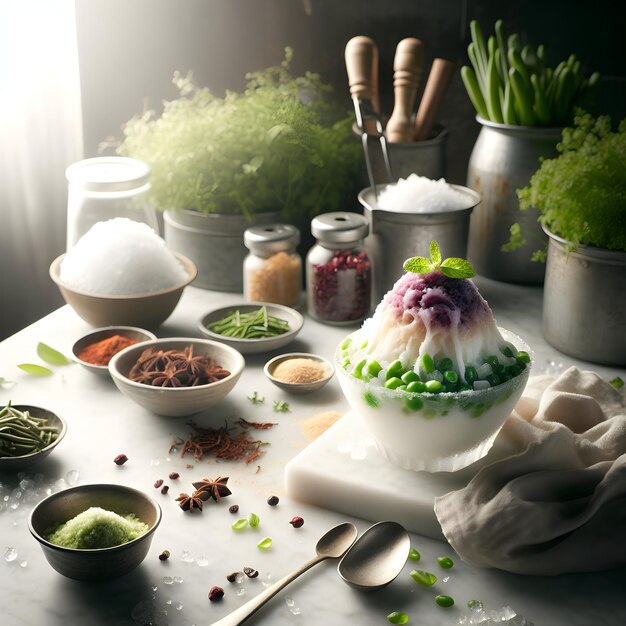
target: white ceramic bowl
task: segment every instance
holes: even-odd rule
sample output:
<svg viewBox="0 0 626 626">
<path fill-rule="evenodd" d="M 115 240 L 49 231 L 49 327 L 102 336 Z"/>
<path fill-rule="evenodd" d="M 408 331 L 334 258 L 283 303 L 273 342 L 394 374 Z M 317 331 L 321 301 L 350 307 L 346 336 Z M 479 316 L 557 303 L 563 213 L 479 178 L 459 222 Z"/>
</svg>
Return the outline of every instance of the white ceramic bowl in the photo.
<svg viewBox="0 0 626 626">
<path fill-rule="evenodd" d="M 95 326 L 102 327 L 112 325 L 124 325 L 151 328 L 155 328 L 168 318 L 177 305 L 185 287 L 191 283 L 197 276 L 197 269 L 194 263 L 178 252 L 174 254 L 187 273 L 187 277 L 182 283 L 162 291 L 131 295 L 101 295 L 75 290 L 60 279 L 60 265 L 66 255 L 61 255 L 52 262 L 49 270 L 50 276 L 57 285 L 64 299 L 84 321 Z"/>
<path fill-rule="evenodd" d="M 191 338 L 165 338 L 145 342 L 128 347 L 114 356 L 109 363 L 109 370 L 114 383 L 122 393 L 144 408 L 158 415 L 173 416 L 185 416 L 205 410 L 223 400 L 233 388 L 242 374 L 245 364 L 243 357 L 237 350 L 221 343 L 205 339 Z M 181 349 L 191 344 L 194 348 L 194 355 L 202 354 L 212 357 L 218 365 L 229 371 L 230 375 L 221 380 L 209 384 L 190 387 L 165 388 L 132 381 L 128 377 L 129 372 L 143 351 L 149 348 L 166 350 Z"/>
<path fill-rule="evenodd" d="M 275 385 L 281 389 L 290 393 L 297 394 L 306 394 L 320 389 L 330 381 L 334 374 L 334 368 L 331 362 L 320 356 L 308 353 L 288 353 L 274 357 L 267 362 L 264 367 L 264 372 L 267 378 Z M 303 383 L 291 383 L 280 380 L 274 377 L 274 370 L 280 363 L 294 358 L 302 358 L 314 360 L 322 364 L 325 369 L 325 376 L 319 380 L 313 382 Z"/>
<path fill-rule="evenodd" d="M 89 371 L 100 376 L 108 378 L 110 375 L 108 365 L 97 365 L 80 359 L 79 355 L 85 347 L 91 344 L 96 343 L 117 335 L 133 339 L 139 342 L 154 340 L 157 338 L 152 332 L 139 328 L 127 326 L 107 326 L 109 327 L 100 328 L 93 330 L 84 335 L 75 342 L 72 348 L 72 352 L 74 357 L 79 364 Z"/>
<path fill-rule="evenodd" d="M 284 347 L 294 340 L 304 324 L 304 317 L 297 311 L 287 306 L 262 302 L 248 302 L 217 308 L 205 314 L 198 323 L 198 328 L 203 335 L 215 341 L 221 342 L 234 348 L 243 354 L 256 354 L 269 352 Z M 209 330 L 207 326 L 228 316 L 237 310 L 241 313 L 246 313 L 257 310 L 263 306 L 267 308 L 268 315 L 287 321 L 289 325 L 289 330 L 283 334 L 273 337 L 254 339 L 246 339 L 229 337 Z"/>
<path fill-rule="evenodd" d="M 46 498 L 36 505 L 29 518 L 29 529 L 34 538 L 38 541 L 49 564 L 57 571 L 67 577 L 80 580 L 104 580 L 119 577 L 135 568 L 143 561 L 149 550 L 155 531 L 161 520 L 161 510 L 158 504 L 149 496 L 137 490 L 123 485 L 107 484 L 88 484 L 62 490 Z M 58 546 L 46 540 L 45 535 L 50 527 L 66 522 L 91 507 L 99 507 L 123 515 L 133 513 L 149 527 L 147 532 L 134 540 L 118 546 L 100 549 L 75 549 Z"/>
<path fill-rule="evenodd" d="M 51 454 L 55 447 L 59 444 L 66 434 L 67 424 L 63 418 L 48 410 L 40 407 L 25 405 L 11 405 L 16 409 L 23 412 L 28 411 L 31 416 L 38 418 L 47 418 L 49 426 L 55 426 L 58 430 L 58 436 L 53 442 L 41 451 L 17 457 L 0 457 L 0 471 L 20 470 L 35 464 L 41 461 Z"/>
<path fill-rule="evenodd" d="M 517 376 L 506 382 L 482 391 L 468 391 L 452 393 L 412 393 L 387 389 L 377 382 L 366 382 L 353 376 L 341 366 L 342 350 L 338 347 L 335 356 L 340 385 L 351 407 L 371 434 L 380 453 L 391 462 L 406 469 L 431 472 L 459 470 L 482 458 L 489 450 L 502 426 L 522 394 L 530 374 L 530 364 Z M 513 333 L 499 329 L 504 338 L 521 350 L 530 351 L 527 345 Z"/>
</svg>

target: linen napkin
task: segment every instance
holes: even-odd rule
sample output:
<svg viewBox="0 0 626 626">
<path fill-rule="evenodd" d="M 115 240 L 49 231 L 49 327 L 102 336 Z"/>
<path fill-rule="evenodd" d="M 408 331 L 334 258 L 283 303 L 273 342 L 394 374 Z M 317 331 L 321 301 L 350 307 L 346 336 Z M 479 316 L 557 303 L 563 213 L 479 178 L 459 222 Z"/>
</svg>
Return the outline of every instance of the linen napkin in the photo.
<svg viewBox="0 0 626 626">
<path fill-rule="evenodd" d="M 626 407 L 624 395 L 594 373 L 571 367 L 556 379 L 546 376 L 531 378 L 524 394 L 498 435 L 513 449 L 513 455 L 483 467 L 463 489 L 445 494 L 435 500 L 435 512 L 446 538 L 462 559 L 477 566 L 497 568 L 521 574 L 552 575 L 568 572 L 595 571 L 626 564 Z"/>
</svg>

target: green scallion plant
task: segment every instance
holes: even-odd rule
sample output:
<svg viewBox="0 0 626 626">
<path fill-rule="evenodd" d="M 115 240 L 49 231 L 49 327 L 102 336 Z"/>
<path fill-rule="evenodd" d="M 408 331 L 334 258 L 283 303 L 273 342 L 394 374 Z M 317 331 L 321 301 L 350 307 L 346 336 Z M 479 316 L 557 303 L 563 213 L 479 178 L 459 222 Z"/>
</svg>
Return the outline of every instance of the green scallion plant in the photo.
<svg viewBox="0 0 626 626">
<path fill-rule="evenodd" d="M 519 33 L 506 37 L 502 20 L 495 22 L 495 33 L 485 40 L 478 21 L 473 20 L 470 24 L 471 42 L 467 48 L 471 66 L 461 67 L 461 76 L 471 101 L 480 117 L 493 122 L 526 126 L 562 126 L 571 123 L 574 107 L 583 104 L 591 89 L 598 83 L 600 76 L 596 71 L 588 79 L 581 74 L 581 63 L 573 54 L 553 68 L 548 63 L 545 46 L 523 45 Z"/>
</svg>

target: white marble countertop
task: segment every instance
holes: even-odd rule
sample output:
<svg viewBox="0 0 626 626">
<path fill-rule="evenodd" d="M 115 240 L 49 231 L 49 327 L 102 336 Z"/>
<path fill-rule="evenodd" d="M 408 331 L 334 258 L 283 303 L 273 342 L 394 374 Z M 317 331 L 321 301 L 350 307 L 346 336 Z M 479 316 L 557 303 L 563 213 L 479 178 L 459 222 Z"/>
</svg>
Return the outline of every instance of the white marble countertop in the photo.
<svg viewBox="0 0 626 626">
<path fill-rule="evenodd" d="M 84 583 L 62 577 L 49 566 L 26 524 L 33 502 L 23 502 L 14 511 L 0 496 L 0 556 L 12 547 L 18 554 L 10 563 L 0 557 L 0 602 L 3 626 L 133 624 L 210 625 L 259 592 L 269 579 L 276 580 L 313 555 L 316 541 L 328 528 L 350 518 L 332 511 L 304 505 L 284 495 L 283 465 L 308 443 L 301 426 L 305 420 L 324 411 L 348 409 L 336 379 L 311 396 L 287 396 L 262 377 L 262 366 L 269 355 L 246 357 L 247 367 L 235 390 L 219 406 L 193 418 L 200 424 L 221 425 L 225 419 L 241 418 L 279 423 L 262 436 L 272 444 L 256 464 L 203 462 L 187 469 L 190 459 L 167 453 L 174 437 L 188 434 L 187 419 L 158 417 L 138 407 L 118 392 L 111 381 L 96 377 L 78 365 L 55 368 L 53 377 L 31 378 L 15 366 L 22 362 L 38 362 L 36 347 L 40 340 L 68 354 L 74 341 L 90 328 L 65 306 L 0 344 L 0 375 L 16 384 L 0 388 L 0 401 L 44 406 L 68 420 L 68 435 L 48 459 L 25 473 L 50 485 L 59 479 L 84 482 L 121 482 L 151 493 L 163 507 L 163 519 L 146 560 L 135 571 L 110 582 Z M 400 576 L 384 590 L 366 595 L 350 588 L 339 579 L 334 562 L 325 562 L 301 577 L 247 622 L 279 626 L 353 624 L 370 626 L 387 624 L 386 614 L 396 610 L 409 614 L 409 624 L 455 625 L 469 599 L 480 599 L 488 610 L 508 605 L 537 626 L 608 626 L 626 623 L 626 608 L 621 599 L 626 583 L 626 570 L 561 576 L 553 578 L 520 576 L 500 571 L 476 569 L 455 558 L 455 564 L 432 590 L 418 587 L 408 574 L 416 565 L 409 561 Z M 542 289 L 497 283 L 478 277 L 477 284 L 492 307 L 499 325 L 514 331 L 534 348 L 538 371 L 577 365 L 606 377 L 626 376 L 624 371 L 581 363 L 558 353 L 544 342 L 540 329 Z M 158 331 L 159 336 L 197 336 L 196 322 L 208 309 L 241 300 L 239 296 L 188 288 L 172 317 Z M 202 514 L 183 513 L 173 498 L 205 475 L 229 475 L 233 495 L 217 504 L 208 502 Z M 301 335 L 285 351 L 307 351 L 329 356 L 346 329 L 324 326 L 307 318 Z M 412 534 L 412 545 L 422 553 L 421 567 L 437 571 L 436 556 L 455 556 L 447 544 Z M 253 511 L 262 519 L 258 531 L 232 532 L 231 523 Z M 255 567 L 261 574 L 239 586 L 226 582 L 225 575 L 246 566 Z M 1 497 L 18 487 L 19 477 L 0 472 Z M 448 610 L 438 607 L 432 599 L 436 593 L 452 595 L 458 604 Z M 212 585 L 224 586 L 226 594 L 221 602 L 210 603 L 206 594 Z M 289 401 L 289 413 L 274 413 L 271 404 L 280 398 Z M 172 486 L 165 497 L 152 485 L 160 477 Z M 256 548 L 257 542 L 267 535 L 275 541 L 267 553 Z M 254 390 L 266 398 L 265 404 L 253 405 L 247 398 Z M 296 514 L 306 519 L 303 527 L 295 530 L 287 523 Z M 129 462 L 118 468 L 112 460 L 119 453 L 128 454 Z M 266 499 L 275 494 L 281 498 L 277 507 L 267 506 Z M 166 563 L 156 557 L 165 548 L 173 555 Z M 240 516 L 229 514 L 228 506 L 240 504 Z M 362 532 L 371 522 L 352 520 Z M 167 480 L 172 470 L 182 474 L 178 481 Z"/>
</svg>

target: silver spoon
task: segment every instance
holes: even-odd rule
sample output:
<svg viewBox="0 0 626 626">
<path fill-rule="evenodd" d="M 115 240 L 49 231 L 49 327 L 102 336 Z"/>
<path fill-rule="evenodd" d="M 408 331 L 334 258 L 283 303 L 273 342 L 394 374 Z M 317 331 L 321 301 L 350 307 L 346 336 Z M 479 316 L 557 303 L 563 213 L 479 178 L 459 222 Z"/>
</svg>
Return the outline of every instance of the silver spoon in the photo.
<svg viewBox="0 0 626 626">
<path fill-rule="evenodd" d="M 404 567 L 410 550 L 410 539 L 408 533 L 400 524 L 390 521 L 384 521 L 376 524 L 369 528 L 343 557 L 338 566 L 338 571 L 342 579 L 352 587 L 362 590 L 374 590 L 382 588 L 394 580 Z"/>
<path fill-rule="evenodd" d="M 212 626 L 237 626 L 245 621 L 275 595 L 296 578 L 318 563 L 329 558 L 340 558 L 353 544 L 357 536 L 357 529 L 352 523 L 343 523 L 331 529 L 321 537 L 316 546 L 317 556 L 306 562 L 297 569 L 272 585 L 229 615 L 215 622 Z M 405 556 L 409 553 L 407 548 Z"/>
</svg>

